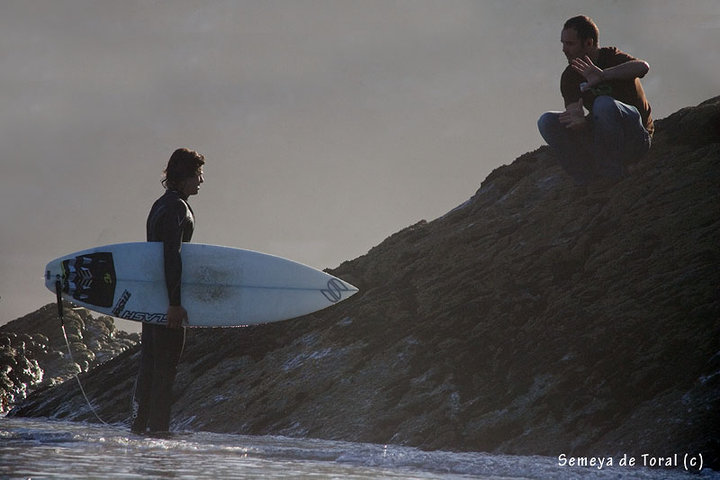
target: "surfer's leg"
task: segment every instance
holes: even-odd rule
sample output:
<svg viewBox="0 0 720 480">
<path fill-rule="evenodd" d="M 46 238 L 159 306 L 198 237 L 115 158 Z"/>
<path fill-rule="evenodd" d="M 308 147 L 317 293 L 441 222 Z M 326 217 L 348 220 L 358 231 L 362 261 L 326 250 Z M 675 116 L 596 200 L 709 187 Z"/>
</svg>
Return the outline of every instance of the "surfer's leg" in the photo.
<svg viewBox="0 0 720 480">
<path fill-rule="evenodd" d="M 142 323 L 141 350 L 141 358 L 132 398 L 132 408 L 133 416 L 131 430 L 136 433 L 145 433 L 149 411 L 149 401 L 154 367 L 153 348 L 153 334 L 155 326 L 150 324 Z"/>
<path fill-rule="evenodd" d="M 156 333 L 154 340 L 155 354 L 155 366 L 152 393 L 150 400 L 150 413 L 148 427 L 151 432 L 165 432 L 169 430 L 171 406 L 173 401 L 172 390 L 178 364 L 184 341 L 184 329 L 180 328 L 174 329 L 163 327 Z"/>
<path fill-rule="evenodd" d="M 557 156 L 558 162 L 565 171 L 579 184 L 586 184 L 592 181 L 595 176 L 595 164 L 593 156 L 589 148 L 591 140 L 589 135 L 572 131 L 560 122 L 559 118 L 560 112 L 546 112 L 538 119 L 538 128 L 541 135 Z"/>
</svg>

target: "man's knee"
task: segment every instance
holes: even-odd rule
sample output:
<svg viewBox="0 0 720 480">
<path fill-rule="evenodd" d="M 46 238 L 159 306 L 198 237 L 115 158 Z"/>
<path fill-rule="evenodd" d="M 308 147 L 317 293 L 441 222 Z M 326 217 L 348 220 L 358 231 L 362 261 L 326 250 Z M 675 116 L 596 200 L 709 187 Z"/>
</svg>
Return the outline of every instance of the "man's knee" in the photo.
<svg viewBox="0 0 720 480">
<path fill-rule="evenodd" d="M 609 96 L 604 95 L 596 97 L 593 103 L 593 117 L 595 120 L 604 119 L 616 118 L 620 116 L 620 110 L 616 100 Z"/>
<path fill-rule="evenodd" d="M 547 138 L 547 133 L 553 129 L 556 128 L 559 123 L 558 116 L 558 112 L 546 112 L 540 116 L 537 122 L 538 129 L 541 135 L 545 138 Z"/>
</svg>

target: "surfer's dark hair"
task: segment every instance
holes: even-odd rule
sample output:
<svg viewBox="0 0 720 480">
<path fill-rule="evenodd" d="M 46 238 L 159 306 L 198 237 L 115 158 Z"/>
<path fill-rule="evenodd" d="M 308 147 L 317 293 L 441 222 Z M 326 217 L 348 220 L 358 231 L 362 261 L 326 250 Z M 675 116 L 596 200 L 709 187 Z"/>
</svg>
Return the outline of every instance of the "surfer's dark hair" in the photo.
<svg viewBox="0 0 720 480">
<path fill-rule="evenodd" d="M 571 28 L 576 31 L 581 42 L 583 43 L 588 39 L 592 39 L 594 47 L 598 45 L 599 31 L 598 27 L 590 17 L 582 15 L 571 18 L 565 22 L 563 29 L 564 30 Z"/>
<path fill-rule="evenodd" d="M 164 171 L 165 176 L 161 183 L 167 188 L 173 188 L 177 183 L 194 176 L 199 175 L 202 167 L 205 163 L 204 155 L 192 150 L 185 148 L 181 148 L 174 151 L 169 160 L 166 168 Z"/>
</svg>

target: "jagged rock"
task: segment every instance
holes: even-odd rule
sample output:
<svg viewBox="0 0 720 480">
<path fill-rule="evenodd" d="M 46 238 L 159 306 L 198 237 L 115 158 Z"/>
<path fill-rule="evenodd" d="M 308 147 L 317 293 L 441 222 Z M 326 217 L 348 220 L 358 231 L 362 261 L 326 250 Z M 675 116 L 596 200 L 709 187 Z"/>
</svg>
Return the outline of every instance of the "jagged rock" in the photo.
<svg viewBox="0 0 720 480">
<path fill-rule="evenodd" d="M 86 309 L 75 309 L 66 302 L 64 324 L 72 354 L 72 361 L 66 347 L 55 304 L 50 304 L 35 312 L 0 327 L 0 414 L 7 412 L 13 405 L 20 402 L 32 391 L 54 386 L 81 372 L 86 372 L 138 343 L 139 335 L 117 331 L 111 317 L 93 318 Z"/>
<path fill-rule="evenodd" d="M 720 467 L 720 300 L 717 289 L 720 284 L 720 96 L 657 121 L 653 149 L 633 166 L 631 175 L 614 185 L 577 188 L 559 168 L 550 150 L 545 146 L 493 171 L 470 200 L 437 220 L 419 222 L 393 235 L 361 257 L 344 263 L 331 272 L 361 287 L 361 292 L 335 307 L 301 319 L 240 329 L 190 330 L 176 385 L 175 427 L 250 434 L 277 434 L 412 445 L 422 447 L 524 454 L 567 455 L 703 453 L 706 466 Z M 126 420 L 139 353 L 134 348 L 82 377 L 89 395 L 106 421 Z M 93 420 L 74 386 L 69 383 L 33 395 L 12 413 Z"/>
</svg>

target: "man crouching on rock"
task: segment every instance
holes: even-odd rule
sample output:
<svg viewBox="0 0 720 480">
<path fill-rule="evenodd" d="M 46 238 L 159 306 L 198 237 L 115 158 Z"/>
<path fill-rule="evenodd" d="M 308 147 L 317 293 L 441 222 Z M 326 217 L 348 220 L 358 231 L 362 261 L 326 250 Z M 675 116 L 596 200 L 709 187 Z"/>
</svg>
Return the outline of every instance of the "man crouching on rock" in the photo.
<svg viewBox="0 0 720 480">
<path fill-rule="evenodd" d="M 613 47 L 598 47 L 598 28 L 588 16 L 578 16 L 570 19 L 566 22 L 561 33 L 563 51 L 569 63 L 561 77 L 561 90 L 566 110 L 562 112 L 548 112 L 542 115 L 538 121 L 539 131 L 548 144 L 555 152 L 562 167 L 581 186 L 603 179 L 608 182 L 616 181 L 624 176 L 627 162 L 638 159 L 648 151 L 653 131 L 653 123 L 650 106 L 645 96 L 640 80 L 650 70 L 647 62 L 635 58 Z M 585 116 L 583 107 L 590 111 L 589 115 Z"/>
<path fill-rule="evenodd" d="M 153 204 L 147 219 L 147 242 L 163 242 L 164 270 L 169 302 L 167 313 L 167 325 L 142 323 L 141 360 L 133 397 L 133 420 L 131 429 L 134 433 L 157 432 L 167 432 L 169 428 L 173 384 L 185 337 L 184 323 L 189 317 L 181 302 L 181 279 L 182 269 L 181 252 L 182 242 L 190 242 L 194 229 L 194 214 L 188 202 L 189 196 L 197 194 L 204 179 L 203 174 L 204 156 L 188 149 L 178 149 L 173 153 L 168 162 L 163 183 L 167 191 Z"/>
</svg>

